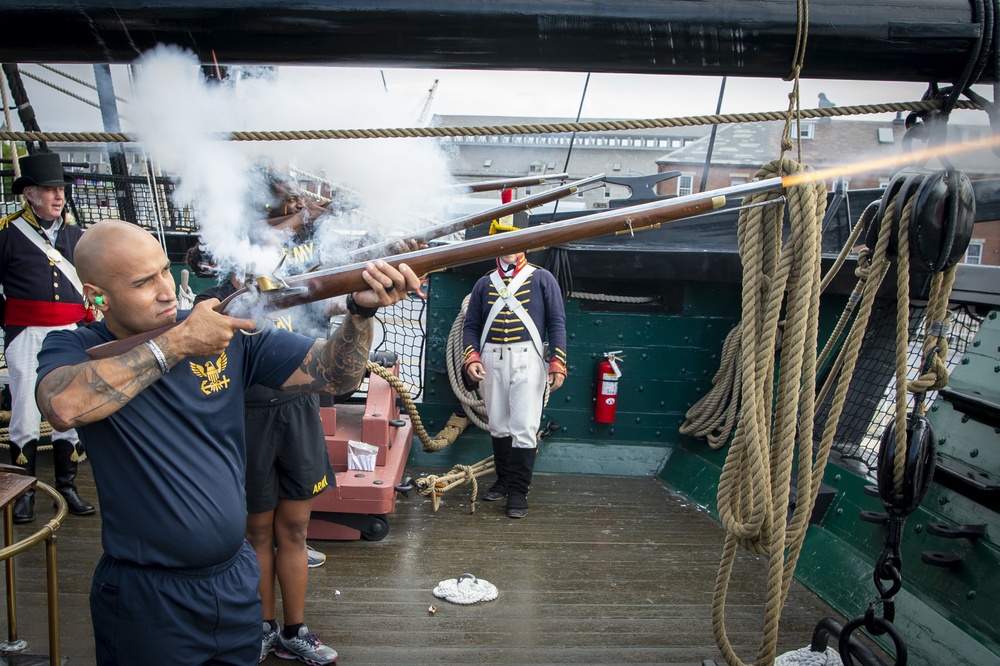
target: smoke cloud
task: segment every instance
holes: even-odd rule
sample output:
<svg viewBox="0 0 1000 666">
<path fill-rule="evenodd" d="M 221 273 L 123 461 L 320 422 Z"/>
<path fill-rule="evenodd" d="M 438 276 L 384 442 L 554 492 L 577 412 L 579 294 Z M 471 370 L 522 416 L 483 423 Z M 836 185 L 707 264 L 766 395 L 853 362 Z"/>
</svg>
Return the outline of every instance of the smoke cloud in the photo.
<svg viewBox="0 0 1000 666">
<path fill-rule="evenodd" d="M 223 82 L 206 81 L 194 56 L 176 47 L 160 46 L 138 59 L 128 120 L 155 164 L 164 174 L 178 179 L 173 202 L 192 211 L 198 222 L 202 242 L 224 275 L 269 274 L 281 263 L 280 236 L 267 237 L 261 202 L 269 199 L 260 168 L 263 164 L 279 173 L 322 177 L 347 193 L 354 210 L 318 219 L 316 244 L 324 267 L 338 266 L 338 256 L 363 232 L 371 238 L 399 238 L 446 219 L 447 200 L 439 193 L 451 183 L 445 156 L 434 139 L 333 140 L 232 142 L 224 134 L 230 131 L 307 130 L 411 126 L 418 110 L 398 107 L 384 90 L 361 86 L 342 90 L 315 84 L 301 67 L 289 75 L 276 68 L 230 68 Z"/>
</svg>

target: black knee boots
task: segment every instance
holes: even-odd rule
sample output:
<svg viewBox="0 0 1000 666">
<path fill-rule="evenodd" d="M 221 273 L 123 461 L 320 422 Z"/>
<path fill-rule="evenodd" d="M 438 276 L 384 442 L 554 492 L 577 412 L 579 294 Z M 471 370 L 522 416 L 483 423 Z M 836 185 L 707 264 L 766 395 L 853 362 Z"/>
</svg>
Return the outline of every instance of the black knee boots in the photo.
<svg viewBox="0 0 1000 666">
<path fill-rule="evenodd" d="M 528 511 L 528 505 L 526 497 L 528 493 L 531 481 L 537 452 L 537 448 L 521 448 L 513 447 L 508 460 L 509 468 L 509 475 L 506 513 L 509 518 L 522 518 L 526 516 Z"/>
<path fill-rule="evenodd" d="M 493 486 L 481 498 L 486 501 L 497 501 L 508 495 L 509 461 L 512 448 L 512 437 L 508 436 L 499 438 L 493 437 L 492 442 L 494 457 L 494 463 L 497 479 Z"/>
<path fill-rule="evenodd" d="M 32 440 L 20 446 L 10 443 L 10 451 L 12 464 L 24 468 L 29 476 L 36 476 L 36 459 L 38 440 Z M 35 491 L 32 489 L 20 496 L 15 502 L 12 512 L 13 522 L 17 524 L 29 523 L 34 521 L 34 499 Z"/>
<path fill-rule="evenodd" d="M 55 478 L 55 488 L 64 498 L 67 502 L 69 513 L 80 516 L 91 515 L 95 513 L 95 507 L 80 497 L 75 484 L 78 466 L 78 461 L 74 459 L 75 447 L 72 443 L 65 440 L 53 440 L 53 458 Z"/>
</svg>

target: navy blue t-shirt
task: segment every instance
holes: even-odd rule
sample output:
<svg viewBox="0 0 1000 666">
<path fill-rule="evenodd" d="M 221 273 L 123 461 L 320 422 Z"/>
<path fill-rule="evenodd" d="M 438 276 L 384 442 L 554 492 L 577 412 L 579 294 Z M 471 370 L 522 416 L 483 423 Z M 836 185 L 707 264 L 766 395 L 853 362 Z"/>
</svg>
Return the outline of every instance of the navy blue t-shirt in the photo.
<svg viewBox="0 0 1000 666">
<path fill-rule="evenodd" d="M 224 354 L 216 357 L 184 359 L 107 419 L 76 428 L 91 460 L 102 513 L 102 542 L 105 552 L 115 558 L 139 564 L 175 568 L 199 568 L 222 563 L 235 555 L 244 540 L 246 513 L 244 482 L 246 463 L 244 428 L 244 392 L 255 383 L 278 389 L 291 375 L 316 341 L 269 325 L 259 336 L 235 335 Z M 102 321 L 80 329 L 54 332 L 47 337 L 40 352 L 38 378 L 59 367 L 89 360 L 86 349 L 115 339 Z"/>
</svg>

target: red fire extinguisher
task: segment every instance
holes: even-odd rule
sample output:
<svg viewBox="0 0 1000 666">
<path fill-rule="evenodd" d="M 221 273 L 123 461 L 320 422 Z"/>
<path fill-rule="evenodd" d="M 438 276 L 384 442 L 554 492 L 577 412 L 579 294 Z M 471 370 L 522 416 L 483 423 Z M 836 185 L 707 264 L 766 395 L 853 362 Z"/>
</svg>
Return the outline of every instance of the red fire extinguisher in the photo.
<svg viewBox="0 0 1000 666">
<path fill-rule="evenodd" d="M 598 370 L 595 412 L 595 421 L 599 423 L 613 423 L 615 419 L 617 401 L 618 381 L 622 374 L 618 366 L 619 356 L 623 351 L 604 352 L 605 359 L 598 364 Z"/>
</svg>

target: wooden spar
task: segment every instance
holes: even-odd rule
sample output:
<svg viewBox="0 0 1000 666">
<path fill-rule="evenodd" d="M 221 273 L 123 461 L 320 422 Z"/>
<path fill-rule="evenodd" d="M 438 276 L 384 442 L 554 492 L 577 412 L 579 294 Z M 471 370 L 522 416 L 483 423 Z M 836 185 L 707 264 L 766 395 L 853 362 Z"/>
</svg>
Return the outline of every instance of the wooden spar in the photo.
<svg viewBox="0 0 1000 666">
<path fill-rule="evenodd" d="M 419 231 L 402 239 L 372 244 L 349 252 L 344 259 L 345 262 L 363 261 L 393 254 L 398 240 L 415 240 L 424 243 L 509 215 L 527 210 L 565 197 L 577 192 L 580 188 L 603 179 L 605 174 L 600 174 L 582 179 L 533 195 L 528 196 L 509 203 L 469 215 Z M 532 179 L 537 183 L 545 179 Z"/>
<path fill-rule="evenodd" d="M 520 230 L 383 258 L 386 263 L 395 267 L 405 263 L 418 275 L 502 256 L 574 241 L 614 234 L 629 233 L 652 226 L 704 214 L 724 206 L 728 198 L 775 190 L 783 188 L 782 179 L 773 178 L 642 205 L 604 212 Z M 244 288 L 236 292 L 216 307 L 219 312 L 226 312 L 229 305 L 241 296 L 254 293 L 265 311 L 275 311 L 368 289 L 362 274 L 368 262 L 359 262 L 339 267 L 311 272 L 284 279 L 282 287 L 266 291 Z M 173 324 L 155 330 L 96 346 L 88 350 L 88 355 L 95 360 L 119 355 L 146 341 L 156 337 L 177 325 Z"/>
<path fill-rule="evenodd" d="M 386 0 L 376 3 L 359 0 L 242 0 L 212 4 L 199 0 L 75 0 L 70 4 L 49 0 L 0 0 L 4 30 L 0 45 L 0 63 L 128 63 L 162 43 L 192 51 L 203 64 L 212 65 L 214 51 L 223 65 L 275 64 L 571 71 L 750 77 L 789 77 L 800 30 L 794 3 L 787 0 L 699 0 L 587 2 L 576 0 L 510 0 L 501 3 L 460 0 Z M 974 2 L 962 0 L 880 3 L 869 0 L 810 0 L 808 4 L 808 39 L 802 76 L 814 79 L 956 82 L 975 55 L 985 31 Z M 996 40 L 979 59 L 987 65 L 978 83 L 996 82 Z"/>
</svg>

